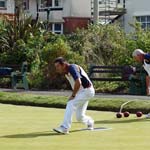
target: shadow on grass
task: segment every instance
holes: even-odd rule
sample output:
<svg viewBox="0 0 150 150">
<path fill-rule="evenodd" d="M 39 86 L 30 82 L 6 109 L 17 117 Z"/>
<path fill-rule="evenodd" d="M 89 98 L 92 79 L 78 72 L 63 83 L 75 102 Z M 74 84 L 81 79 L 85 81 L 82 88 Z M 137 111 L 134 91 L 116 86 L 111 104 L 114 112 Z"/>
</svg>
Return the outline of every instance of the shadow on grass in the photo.
<svg viewBox="0 0 150 150">
<path fill-rule="evenodd" d="M 95 124 L 111 124 L 124 123 L 128 123 L 139 122 L 143 122 L 150 121 L 150 119 L 142 118 L 128 119 L 121 119 L 117 118 L 119 119 L 107 120 L 103 120 L 95 121 Z"/>
<path fill-rule="evenodd" d="M 44 136 L 42 137 L 47 136 L 55 136 L 66 135 L 64 134 L 58 133 L 51 131 L 44 131 L 42 132 L 34 132 L 30 133 L 16 134 L 8 135 L 0 136 L 0 138 L 34 138 L 41 137 Z M 71 130 L 70 133 L 77 132 L 85 131 L 85 128 L 84 130 L 78 129 L 80 130 L 76 129 L 78 130 Z"/>
<path fill-rule="evenodd" d="M 20 134 L 16 134 L 8 135 L 0 136 L 0 138 L 34 138 L 40 137 L 44 136 L 42 137 L 47 136 L 55 136 L 66 135 L 64 134 L 58 133 L 47 131 L 43 131 L 45 132 L 36 132 L 28 133 Z M 85 129 L 81 129 L 71 130 L 70 133 L 78 132 L 85 131 L 91 131 L 93 130 L 88 130 L 86 127 Z M 94 130 L 104 130 L 108 129 L 104 127 L 100 127 L 98 128 L 94 128 Z"/>
<path fill-rule="evenodd" d="M 28 133 L 18 134 L 8 135 L 0 136 L 0 138 L 34 138 L 44 136 L 53 136 L 64 135 L 62 134 L 56 133 L 48 131 L 45 131 L 41 132 L 36 132 Z"/>
<path fill-rule="evenodd" d="M 65 135 L 63 134 L 58 133 L 51 131 L 45 131 L 41 132 L 33 132 L 29 133 L 17 134 L 8 135 L 0 136 L 0 138 L 33 138 L 48 136 L 56 136 Z M 95 121 L 95 124 L 110 124 L 125 123 L 139 122 L 143 122 L 150 121 L 150 119 L 142 118 L 137 118 L 133 119 L 121 119 L 105 120 Z M 85 131 L 88 129 L 78 129 L 76 130 L 71 130 L 70 133 Z M 97 129 L 106 129 L 102 127 L 98 128 L 94 128 Z"/>
</svg>

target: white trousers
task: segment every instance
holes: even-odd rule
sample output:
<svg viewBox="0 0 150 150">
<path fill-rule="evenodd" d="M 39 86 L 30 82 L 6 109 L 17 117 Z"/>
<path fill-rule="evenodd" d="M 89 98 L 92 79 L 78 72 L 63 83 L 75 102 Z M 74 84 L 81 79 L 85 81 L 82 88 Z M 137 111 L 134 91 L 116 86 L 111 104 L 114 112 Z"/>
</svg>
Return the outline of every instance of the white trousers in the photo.
<svg viewBox="0 0 150 150">
<path fill-rule="evenodd" d="M 68 101 L 67 104 L 64 117 L 64 122 L 63 120 L 62 126 L 68 129 L 71 128 L 72 118 L 74 112 L 76 112 L 76 117 L 77 121 L 81 122 L 87 125 L 92 121 L 94 120 L 89 116 L 85 115 L 90 98 L 94 97 L 95 93 L 95 91 L 93 87 L 92 85 L 92 87 L 79 90 L 74 99 Z"/>
</svg>

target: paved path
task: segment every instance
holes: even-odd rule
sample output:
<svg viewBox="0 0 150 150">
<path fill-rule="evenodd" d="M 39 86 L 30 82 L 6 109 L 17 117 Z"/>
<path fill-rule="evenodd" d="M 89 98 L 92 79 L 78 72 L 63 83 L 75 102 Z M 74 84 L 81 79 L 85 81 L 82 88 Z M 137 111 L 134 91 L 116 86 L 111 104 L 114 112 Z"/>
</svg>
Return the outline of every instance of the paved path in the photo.
<svg viewBox="0 0 150 150">
<path fill-rule="evenodd" d="M 63 90 L 58 90 L 60 91 L 55 90 L 49 91 L 27 91 L 18 89 L 16 90 L 8 89 L 4 89 L 0 88 L 0 91 L 6 92 L 10 92 L 25 93 L 30 94 L 45 95 L 56 95 L 65 96 L 69 96 L 71 95 L 71 91 Z M 96 96 L 94 97 L 109 98 L 122 98 L 132 100 L 150 100 L 150 96 L 146 96 L 134 95 L 129 95 L 117 94 L 119 95 L 115 94 L 101 93 L 96 93 Z"/>
</svg>

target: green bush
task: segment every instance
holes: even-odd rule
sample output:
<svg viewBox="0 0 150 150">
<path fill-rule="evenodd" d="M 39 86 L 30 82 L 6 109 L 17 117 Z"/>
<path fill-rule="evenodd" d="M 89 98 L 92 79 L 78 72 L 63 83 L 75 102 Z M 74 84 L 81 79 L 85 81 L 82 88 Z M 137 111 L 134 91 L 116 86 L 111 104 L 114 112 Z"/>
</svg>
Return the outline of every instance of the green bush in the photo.
<svg viewBox="0 0 150 150">
<path fill-rule="evenodd" d="M 0 21 L 0 45 L 1 43 L 0 52 L 0 63 L 5 64 L 22 64 L 23 61 L 27 61 L 29 66 L 29 71 L 30 73 L 28 77 L 30 85 L 30 88 L 40 88 L 44 89 L 63 88 L 69 88 L 64 78 L 56 74 L 53 62 L 56 57 L 61 56 L 65 57 L 70 63 L 75 63 L 81 65 L 87 72 L 90 65 L 130 65 L 135 64 L 132 58 L 132 53 L 134 49 L 139 48 L 143 49 L 145 51 L 149 51 L 150 47 L 150 31 L 141 29 L 140 24 L 136 23 L 131 25 L 134 29 L 134 32 L 127 34 L 122 29 L 119 24 L 99 25 L 89 25 L 87 29 L 78 29 L 76 32 L 69 35 L 60 35 L 54 34 L 44 29 L 42 24 L 38 22 L 33 25 L 31 18 L 27 18 L 26 20 L 21 20 L 15 24 L 5 21 Z M 112 88 L 127 87 L 127 85 L 122 85 L 122 83 L 114 83 L 111 87 L 107 84 L 101 84 L 101 85 L 106 86 L 106 90 Z M 96 89 L 100 90 L 100 86 L 100 83 L 95 83 Z M 101 87 L 102 91 L 104 90 L 102 86 Z"/>
<path fill-rule="evenodd" d="M 30 49 L 30 45 L 34 54 L 34 61 L 31 62 L 31 72 L 29 77 L 30 85 L 33 88 L 52 89 L 57 88 L 58 89 L 64 88 L 68 88 L 64 79 L 64 77 L 62 77 L 57 74 L 56 74 L 54 66 L 54 59 L 60 56 L 61 56 L 67 59 L 70 63 L 74 62 L 75 63 L 79 63 L 83 64 L 85 62 L 84 61 L 83 57 L 76 53 L 72 51 L 70 51 L 70 48 L 66 41 L 59 35 L 52 34 L 50 33 L 45 33 L 47 34 L 40 38 L 46 38 L 47 41 L 52 41 L 50 42 L 45 42 L 43 41 L 44 44 L 38 49 L 33 49 L 32 46 L 34 40 L 32 40 L 32 45 L 30 40 L 28 45 L 28 42 L 27 44 L 27 48 Z M 35 44 L 36 46 L 42 42 L 40 40 L 38 44 L 38 38 L 35 38 Z M 31 58 L 31 53 L 30 56 Z"/>
<path fill-rule="evenodd" d="M 125 46 L 125 34 L 121 27 L 117 24 L 112 24 L 114 25 L 109 25 L 105 26 L 101 25 L 89 25 L 87 30 L 83 29 L 77 30 L 76 33 L 73 34 L 68 36 L 68 40 L 71 47 L 74 50 L 85 57 L 86 63 L 90 65 L 90 64 L 109 65 L 116 64 L 120 64 L 122 61 L 122 57 L 124 57 L 127 52 L 127 50 Z M 127 62 L 122 62 L 125 63 Z"/>
</svg>

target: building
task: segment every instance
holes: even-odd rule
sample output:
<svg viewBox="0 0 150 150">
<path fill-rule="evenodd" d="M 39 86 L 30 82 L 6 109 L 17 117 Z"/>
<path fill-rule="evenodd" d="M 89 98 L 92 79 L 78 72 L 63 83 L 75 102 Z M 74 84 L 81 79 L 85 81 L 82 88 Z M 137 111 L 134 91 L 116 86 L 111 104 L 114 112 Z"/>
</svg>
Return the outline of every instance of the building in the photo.
<svg viewBox="0 0 150 150">
<path fill-rule="evenodd" d="M 148 0 L 126 0 L 126 6 L 127 12 L 124 16 L 124 27 L 126 32 L 128 32 L 132 31 L 132 29 L 129 25 L 129 23 L 133 23 L 135 20 L 135 19 L 141 23 L 143 29 L 144 28 L 149 28 L 150 26 L 150 6 L 149 8 L 150 1 Z"/>
<path fill-rule="evenodd" d="M 5 18 L 12 21 L 14 20 L 14 0 L 0 0 L 0 18 Z"/>
<path fill-rule="evenodd" d="M 0 0 L 0 12 L 1 16 L 5 16 L 5 17 L 10 19 L 11 17 L 15 15 L 16 9 L 21 7 L 23 5 L 26 16 L 32 16 L 33 19 L 39 19 L 40 21 L 44 21 L 48 24 L 47 28 L 52 31 L 59 34 L 64 33 L 69 33 L 73 32 L 77 28 L 86 28 L 91 18 L 91 0 L 42 0 L 20 0 L 18 5 L 16 8 L 16 5 L 15 0 Z"/>
<path fill-rule="evenodd" d="M 35 20 L 39 20 L 47 23 L 47 29 L 59 34 L 66 33 L 70 33 L 76 30 L 76 28 L 86 28 L 89 23 L 93 22 L 97 19 L 98 22 L 104 24 L 112 23 L 119 20 L 127 33 L 133 29 L 129 26 L 129 22 L 132 23 L 136 19 L 141 23 L 143 28 L 147 28 L 150 27 L 150 10 L 149 6 L 150 0 L 0 0 L 0 16 L 13 21 L 18 8 L 22 7 L 24 10 L 25 16 L 31 16 Z"/>
<path fill-rule="evenodd" d="M 78 28 L 87 27 L 88 24 L 91 18 L 91 4 L 91 0 L 50 0 L 39 0 L 38 3 L 39 4 L 38 7 L 39 13 L 38 11 L 39 19 L 40 20 L 48 20 L 51 30 L 56 33 L 70 33 L 74 31 L 78 26 Z M 32 15 L 35 19 L 33 8 L 29 9 L 29 10 Z M 31 7 L 36 6 L 35 4 L 30 4 Z M 32 0 L 32 3 L 34 1 L 36 0 Z"/>
<path fill-rule="evenodd" d="M 146 29 L 150 27 L 150 6 L 149 8 L 150 1 L 148 0 L 91 0 L 94 1 L 98 1 L 98 5 L 95 5 L 99 8 L 94 8 L 97 10 L 98 14 L 99 23 L 106 24 L 116 22 L 114 21 L 119 20 L 122 24 L 122 25 L 126 32 L 129 32 L 133 30 L 129 23 L 133 23 L 136 21 L 140 22 L 142 26 L 142 28 Z M 94 11 L 92 11 L 92 15 L 94 15 Z M 94 7 L 94 6 L 92 7 L 93 9 Z"/>
<path fill-rule="evenodd" d="M 94 23 L 107 24 L 112 23 L 119 19 L 123 17 L 126 12 L 125 4 L 125 0 L 91 0 L 91 17 Z"/>
</svg>

